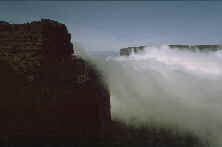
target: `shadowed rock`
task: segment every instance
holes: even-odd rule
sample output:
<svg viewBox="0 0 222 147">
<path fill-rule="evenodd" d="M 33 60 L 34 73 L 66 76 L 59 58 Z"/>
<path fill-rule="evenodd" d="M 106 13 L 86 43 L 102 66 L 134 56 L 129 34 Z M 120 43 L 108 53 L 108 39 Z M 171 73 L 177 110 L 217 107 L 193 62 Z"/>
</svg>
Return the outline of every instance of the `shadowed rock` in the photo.
<svg viewBox="0 0 222 147">
<path fill-rule="evenodd" d="M 1 80 L 0 87 L 4 91 L 0 93 L 0 112 L 1 116 L 0 129 L 0 136 L 75 136 L 81 138 L 94 138 L 103 136 L 105 128 L 108 126 L 111 119 L 110 112 L 110 106 L 109 93 L 105 85 L 102 81 L 102 77 L 98 73 L 93 66 L 80 58 L 73 57 L 73 46 L 71 42 L 71 36 L 68 32 L 65 25 L 58 22 L 47 19 L 42 20 L 25 24 L 10 24 L 6 22 L 0 22 L 0 65 L 1 71 L 0 76 Z"/>
</svg>

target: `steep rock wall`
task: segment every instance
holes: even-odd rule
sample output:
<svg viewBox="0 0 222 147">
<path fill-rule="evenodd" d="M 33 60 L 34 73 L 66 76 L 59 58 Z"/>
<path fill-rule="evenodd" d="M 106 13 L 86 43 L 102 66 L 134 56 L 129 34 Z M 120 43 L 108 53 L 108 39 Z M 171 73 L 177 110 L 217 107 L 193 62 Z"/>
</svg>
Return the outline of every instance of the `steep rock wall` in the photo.
<svg viewBox="0 0 222 147">
<path fill-rule="evenodd" d="M 124 48 L 120 49 L 120 56 L 129 56 L 132 52 L 137 53 L 144 50 L 145 46 L 141 46 L 137 47 L 132 47 Z"/>
<path fill-rule="evenodd" d="M 110 110 L 110 96 L 105 84 L 103 82 L 102 77 L 93 66 L 80 58 L 73 56 L 73 46 L 71 42 L 71 37 L 65 25 L 58 22 L 47 19 L 42 20 L 25 24 L 10 24 L 6 22 L 0 22 L 0 66 L 1 70 L 0 77 L 0 88 L 2 91 L 0 94 L 0 113 L 1 117 L 0 128 L 0 136 L 76 136 L 81 138 L 94 136 L 101 137 L 104 133 L 105 128 L 108 126 L 111 119 Z"/>
</svg>

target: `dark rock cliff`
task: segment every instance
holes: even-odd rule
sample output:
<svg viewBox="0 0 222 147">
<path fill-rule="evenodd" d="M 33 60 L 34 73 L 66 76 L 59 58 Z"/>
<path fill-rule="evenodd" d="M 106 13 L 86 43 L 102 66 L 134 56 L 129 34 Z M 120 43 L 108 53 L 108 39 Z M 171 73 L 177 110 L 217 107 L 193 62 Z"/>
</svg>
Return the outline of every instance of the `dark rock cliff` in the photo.
<svg viewBox="0 0 222 147">
<path fill-rule="evenodd" d="M 6 22 L 0 22 L 0 90 L 0 114 L 1 118 L 0 125 L 0 136 L 76 136 L 82 138 L 89 137 L 101 137 L 109 124 L 111 120 L 110 109 L 110 96 L 105 84 L 102 81 L 102 76 L 98 73 L 94 67 L 85 61 L 73 55 L 73 46 L 71 42 L 71 37 L 65 25 L 58 22 L 46 19 L 41 19 L 43 20 L 25 24 L 10 24 Z"/>
</svg>

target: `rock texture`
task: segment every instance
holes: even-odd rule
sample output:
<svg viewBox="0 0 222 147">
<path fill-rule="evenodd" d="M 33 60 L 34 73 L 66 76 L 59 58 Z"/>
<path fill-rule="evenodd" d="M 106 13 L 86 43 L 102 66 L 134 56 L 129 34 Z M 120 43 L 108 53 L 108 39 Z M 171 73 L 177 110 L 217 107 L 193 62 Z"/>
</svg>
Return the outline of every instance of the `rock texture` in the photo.
<svg viewBox="0 0 222 147">
<path fill-rule="evenodd" d="M 1 118 L 0 125 L 0 136 L 74 136 L 82 138 L 100 137 L 104 135 L 104 131 L 109 124 L 111 119 L 110 110 L 110 96 L 105 84 L 102 81 L 102 76 L 98 74 L 94 67 L 85 61 L 73 55 L 73 46 L 71 42 L 71 37 L 65 25 L 58 22 L 47 19 L 41 19 L 43 20 L 24 24 L 10 24 L 6 22 L 0 22 L 0 66 L 1 70 L 0 75 L 0 87 L 1 91 L 0 96 L 0 114 Z"/>
</svg>

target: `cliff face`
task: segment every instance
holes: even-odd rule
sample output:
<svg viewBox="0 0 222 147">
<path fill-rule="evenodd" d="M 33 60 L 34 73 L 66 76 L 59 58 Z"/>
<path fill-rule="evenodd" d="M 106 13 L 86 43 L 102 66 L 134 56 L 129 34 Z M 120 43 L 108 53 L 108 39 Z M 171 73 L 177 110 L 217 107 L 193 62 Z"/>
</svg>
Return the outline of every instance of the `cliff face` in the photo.
<svg viewBox="0 0 222 147">
<path fill-rule="evenodd" d="M 14 69 L 19 70 L 24 72 L 28 72 L 28 70 L 33 73 L 33 69 L 37 69 L 33 66 L 39 66 L 44 64 L 48 64 L 61 62 L 65 60 L 69 60 L 73 52 L 71 41 L 70 43 L 71 36 L 68 32 L 64 24 L 61 24 L 54 21 L 43 19 L 42 21 L 25 24 L 16 24 L 0 23 L 0 53 L 1 59 L 5 58 L 4 59 L 11 62 L 8 63 L 12 64 Z"/>
<path fill-rule="evenodd" d="M 140 46 L 138 47 L 132 47 L 124 48 L 120 49 L 120 56 L 129 56 L 133 51 L 133 53 L 137 53 L 144 50 L 145 46 Z"/>
<path fill-rule="evenodd" d="M 0 127 L 0 136 L 15 136 L 19 135 L 26 136 L 71 136 L 86 137 L 99 136 L 103 135 L 105 129 L 111 120 L 110 109 L 110 98 L 109 93 L 105 85 L 102 81 L 102 77 L 98 73 L 93 66 L 80 58 L 73 56 L 73 46 L 70 41 L 71 37 L 67 30 L 65 25 L 48 19 L 43 19 L 40 21 L 24 24 L 9 24 L 6 22 L 0 22 L 0 66 L 1 70 L 0 77 L 0 88 L 2 92 L 0 94 L 0 114 L 1 118 Z"/>
</svg>

